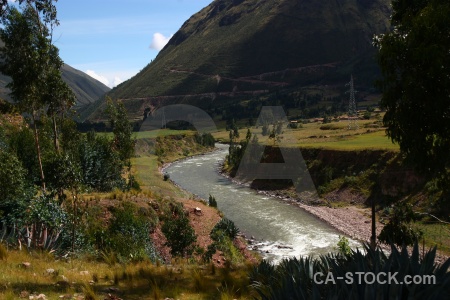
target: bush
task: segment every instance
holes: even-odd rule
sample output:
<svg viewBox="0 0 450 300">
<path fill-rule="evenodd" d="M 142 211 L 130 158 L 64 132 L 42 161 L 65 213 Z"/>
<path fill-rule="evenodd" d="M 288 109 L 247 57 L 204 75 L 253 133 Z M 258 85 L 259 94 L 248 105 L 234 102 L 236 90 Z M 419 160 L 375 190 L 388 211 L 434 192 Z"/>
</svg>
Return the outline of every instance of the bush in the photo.
<svg viewBox="0 0 450 300">
<path fill-rule="evenodd" d="M 234 254 L 235 252 L 233 248 L 234 246 L 232 242 L 236 237 L 239 232 L 239 230 L 231 220 L 224 218 L 218 222 L 210 232 L 210 236 L 213 242 L 208 248 L 203 257 L 204 261 L 210 261 L 216 250 L 220 250 L 229 255 L 229 256 L 235 256 Z M 232 257 L 230 258 L 236 258 Z"/>
<path fill-rule="evenodd" d="M 209 205 L 210 207 L 214 207 L 217 208 L 217 202 L 215 198 L 216 197 L 214 197 L 210 195 L 209 196 L 209 201 L 208 199 Z"/>
<path fill-rule="evenodd" d="M 174 256 L 184 256 L 182 257 L 190 256 L 193 252 L 195 248 L 194 244 L 198 240 L 194 230 L 190 224 L 189 220 L 182 211 L 175 214 L 173 212 L 172 215 L 165 220 L 162 227 L 162 231 L 166 237 L 167 241 L 166 245 L 171 248 L 171 254 Z M 180 209 L 178 206 L 178 210 Z"/>
<path fill-rule="evenodd" d="M 239 228 L 234 224 L 234 222 L 226 218 L 223 218 L 218 222 L 212 230 L 211 235 L 212 239 L 214 240 L 213 236 L 219 234 L 217 233 L 222 232 L 231 239 L 234 240 L 239 232 Z"/>
<path fill-rule="evenodd" d="M 117 208 L 112 211 L 112 217 L 106 234 L 104 251 L 114 252 L 121 261 L 140 261 L 147 258 L 153 261 L 157 259 L 156 251 L 149 237 L 150 231 L 150 223 L 146 217 L 139 214 L 136 206 L 129 202 L 124 202 L 121 207 Z"/>
<path fill-rule="evenodd" d="M 123 164 L 117 152 L 111 150 L 111 141 L 106 138 L 107 137 L 98 136 L 93 132 L 89 132 L 79 145 L 79 152 L 80 166 L 83 184 L 91 189 L 104 192 L 108 192 L 116 188 L 122 189 L 126 187 L 126 182 L 122 176 Z"/>
<path fill-rule="evenodd" d="M 350 255 L 352 251 L 350 246 L 349 245 L 349 241 L 346 237 L 342 236 L 340 236 L 337 245 L 337 249 L 339 252 L 341 254 L 345 256 Z"/>
<path fill-rule="evenodd" d="M 413 227 L 412 224 L 416 219 L 415 215 L 410 204 L 402 202 L 395 205 L 391 211 L 388 217 L 389 222 L 383 228 L 378 237 L 380 241 L 388 244 L 393 243 L 399 246 L 406 245 L 412 245 L 418 241 L 422 236 L 423 232 Z"/>
<path fill-rule="evenodd" d="M 164 173 L 163 178 L 164 181 L 168 181 L 170 179 L 170 175 L 168 173 Z"/>
</svg>

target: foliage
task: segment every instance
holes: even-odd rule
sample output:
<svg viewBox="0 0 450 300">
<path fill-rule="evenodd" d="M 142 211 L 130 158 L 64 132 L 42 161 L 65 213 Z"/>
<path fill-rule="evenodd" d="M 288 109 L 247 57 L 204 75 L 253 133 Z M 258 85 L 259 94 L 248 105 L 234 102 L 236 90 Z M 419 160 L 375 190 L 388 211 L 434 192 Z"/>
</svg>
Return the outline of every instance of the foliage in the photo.
<svg viewBox="0 0 450 300">
<path fill-rule="evenodd" d="M 414 213 L 410 204 L 403 202 L 395 204 L 388 218 L 389 222 L 383 228 L 378 238 L 382 242 L 389 244 L 389 243 L 393 243 L 400 246 L 405 245 L 412 245 L 417 242 L 422 236 L 422 232 L 411 225 L 416 219 L 415 213 Z"/>
<path fill-rule="evenodd" d="M 226 218 L 223 218 L 216 224 L 212 230 L 210 235 L 213 240 L 220 240 L 220 237 L 224 235 L 228 237 L 232 240 L 236 238 L 238 233 L 239 233 L 239 229 L 234 223 L 234 222 Z"/>
<path fill-rule="evenodd" d="M 60 197 L 64 194 L 64 190 L 67 189 L 74 193 L 79 193 L 81 189 L 82 176 L 79 163 L 75 159 L 73 155 L 65 154 L 57 154 L 46 162 L 44 170 L 46 175 L 46 181 L 49 187 L 59 192 Z"/>
<path fill-rule="evenodd" d="M 73 105 L 74 101 L 73 93 L 62 79 L 60 70 L 63 64 L 59 56 L 59 49 L 52 44 L 52 36 L 54 27 L 59 25 L 56 15 L 56 8 L 51 0 L 36 0 L 34 1 L 26 1 L 25 5 L 19 7 L 8 5 L 2 14 L 1 20 L 3 25 L 0 31 L 0 37 L 5 46 L 0 49 L 0 70 L 3 74 L 11 77 L 11 82 L 5 86 L 11 90 L 10 95 L 22 112 L 27 112 L 32 118 L 34 130 L 34 141 L 38 161 L 40 182 L 44 191 L 46 190 L 37 123 L 40 115 L 51 114 L 53 121 L 53 132 L 55 151 L 59 151 L 56 115 L 57 111 L 65 111 Z M 2 11 L 4 7 L 2 2 Z"/>
<path fill-rule="evenodd" d="M 138 261 L 148 258 L 155 262 L 157 258 L 155 249 L 149 237 L 150 229 L 150 223 L 147 218 L 139 213 L 135 205 L 129 202 L 125 202 L 120 207 L 113 210 L 112 215 L 105 239 L 105 245 L 102 251 L 111 251 L 118 255 L 120 260 L 129 260 Z"/>
<path fill-rule="evenodd" d="M 111 144 L 107 137 L 97 135 L 93 132 L 90 132 L 82 139 L 79 145 L 79 152 L 80 166 L 82 177 L 82 181 L 85 186 L 91 189 L 101 191 L 110 191 L 116 187 L 123 188 L 125 185 L 125 181 L 122 177 L 122 163 L 117 152 L 111 150 Z"/>
<path fill-rule="evenodd" d="M 24 201 L 24 196 L 26 187 L 25 176 L 25 171 L 17 157 L 13 153 L 9 153 L 3 150 L 0 150 L 0 219 L 3 217 L 7 217 L 11 218 L 17 208 L 22 201 Z"/>
<path fill-rule="evenodd" d="M 194 137 L 197 143 L 203 146 L 208 147 L 214 147 L 215 145 L 215 140 L 211 133 L 204 133 L 200 135 L 197 131 Z"/>
<path fill-rule="evenodd" d="M 57 248 L 59 245 L 59 238 L 62 231 L 68 230 L 69 218 L 68 214 L 59 204 L 55 199 L 54 194 L 48 193 L 44 193 L 34 197 L 30 203 L 27 212 L 22 221 L 22 224 L 18 224 L 26 227 L 26 231 L 31 233 L 31 235 L 25 234 L 21 236 L 28 246 L 28 247 L 39 248 L 49 250 Z"/>
<path fill-rule="evenodd" d="M 136 141 L 133 137 L 132 126 L 128 119 L 127 113 L 123 103 L 119 101 L 114 104 L 109 97 L 107 100 L 108 105 L 107 110 L 109 115 L 109 119 L 114 135 L 113 144 L 112 142 L 113 147 L 118 153 L 120 160 L 126 164 L 134 154 L 134 150 Z"/>
<path fill-rule="evenodd" d="M 218 222 L 210 232 L 210 236 L 213 241 L 213 243 L 209 245 L 207 250 L 203 256 L 204 261 L 210 261 L 215 252 L 219 250 L 232 256 L 234 246 L 232 242 L 237 236 L 239 229 L 235 226 L 234 222 L 226 218 L 223 218 Z"/>
<path fill-rule="evenodd" d="M 39 168 L 36 151 L 33 133 L 30 129 L 24 126 L 25 127 L 12 129 L 9 138 L 9 143 L 11 151 L 18 157 L 27 173 L 26 176 L 27 180 L 32 183 L 34 182 L 38 182 L 39 178 Z"/>
<path fill-rule="evenodd" d="M 364 251 L 357 250 L 346 256 L 337 256 L 333 254 L 329 254 L 316 259 L 308 257 L 286 259 L 276 266 L 271 265 L 264 261 L 254 268 L 250 275 L 252 285 L 256 290 L 261 299 L 281 300 L 288 299 L 447 299 L 450 295 L 450 273 L 446 272 L 450 264 L 450 259 L 440 266 L 435 265 L 436 248 L 426 253 L 423 259 L 419 259 L 419 247 L 415 244 L 412 254 L 408 254 L 406 247 L 399 251 L 394 246 L 388 258 L 380 248 L 374 250 L 368 245 L 364 245 Z M 402 283 L 406 275 L 410 275 L 412 280 L 416 276 L 435 275 L 437 284 L 396 284 L 394 280 L 388 283 L 387 276 L 384 284 L 376 281 L 372 284 L 367 283 L 362 279 L 360 283 L 356 272 L 363 272 L 360 274 L 374 273 L 376 277 L 379 273 L 392 274 L 397 273 L 396 280 Z M 347 281 L 346 273 L 353 273 L 353 284 Z M 332 274 L 334 280 L 326 281 L 328 274 Z M 336 279 L 340 277 L 345 278 L 344 280 Z"/>
<path fill-rule="evenodd" d="M 337 249 L 339 252 L 341 254 L 346 256 L 351 254 L 352 251 L 350 246 L 349 244 L 349 240 L 344 236 L 340 236 L 337 245 Z"/>
<path fill-rule="evenodd" d="M 217 202 L 215 198 L 216 197 L 214 197 L 211 195 L 209 195 L 208 203 L 210 207 L 213 207 L 217 208 Z"/>
<path fill-rule="evenodd" d="M 166 237 L 167 241 L 166 245 L 171 248 L 171 254 L 174 256 L 182 256 L 184 257 L 189 256 L 193 253 L 194 249 L 194 245 L 197 240 L 197 237 L 194 230 L 190 224 L 189 219 L 184 213 L 182 207 L 176 207 L 171 211 L 171 215 L 165 219 L 162 227 L 162 231 Z"/>
<path fill-rule="evenodd" d="M 450 44 L 450 37 L 448 33 L 448 25 L 450 21 L 450 5 L 448 1 L 435 0 L 411 1 L 396 0 L 392 2 L 393 12 L 391 21 L 394 28 L 391 33 L 378 36 L 375 41 L 379 50 L 378 59 L 383 76 L 378 85 L 384 93 L 380 104 L 387 109 L 383 122 L 387 128 L 387 132 L 392 141 L 399 143 L 402 152 L 422 171 L 440 174 L 443 178 L 444 185 L 448 185 L 448 171 L 445 169 L 450 167 L 450 121 L 448 96 L 450 92 L 450 55 L 448 51 Z"/>
<path fill-rule="evenodd" d="M 33 187 L 26 181 L 26 171 L 14 153 L 3 150 L 0 150 L 0 224 L 3 224 L 0 227 L 4 232 L 3 236 L 0 239 L 11 237 L 14 241 L 17 241 L 17 229 L 20 229 L 20 225 L 24 223 L 23 221 L 27 214 L 27 207 L 33 195 L 34 191 Z M 7 237 L 5 234 L 9 232 Z"/>
<path fill-rule="evenodd" d="M 166 173 L 164 173 L 163 178 L 164 181 L 168 181 L 170 178 L 170 174 Z"/>
</svg>

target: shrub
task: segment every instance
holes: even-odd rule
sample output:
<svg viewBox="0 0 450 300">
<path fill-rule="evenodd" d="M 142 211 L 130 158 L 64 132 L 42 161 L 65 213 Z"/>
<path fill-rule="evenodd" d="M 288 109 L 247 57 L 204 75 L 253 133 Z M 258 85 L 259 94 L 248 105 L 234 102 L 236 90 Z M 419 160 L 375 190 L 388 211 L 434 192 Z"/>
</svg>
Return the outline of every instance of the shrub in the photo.
<svg viewBox="0 0 450 300">
<path fill-rule="evenodd" d="M 412 245 L 416 242 L 422 237 L 423 233 L 419 230 L 413 227 L 412 224 L 416 219 L 414 212 L 412 210 L 411 205 L 407 203 L 402 202 L 395 205 L 392 210 L 388 218 L 389 222 L 383 228 L 378 238 L 381 242 L 388 243 L 393 243 L 399 246 L 404 245 Z"/>
<path fill-rule="evenodd" d="M 140 261 L 148 258 L 154 261 L 157 259 L 156 251 L 149 237 L 150 229 L 150 224 L 146 217 L 139 214 L 135 205 L 129 202 L 124 202 L 120 207 L 113 210 L 109 226 L 106 233 L 105 244 L 104 250 L 113 252 L 118 255 L 119 260 L 126 261 Z"/>
<path fill-rule="evenodd" d="M 168 181 L 170 179 L 170 175 L 168 173 L 164 173 L 163 178 L 164 181 Z"/>
<path fill-rule="evenodd" d="M 213 207 L 217 208 L 217 202 L 215 198 L 216 197 L 214 197 L 210 195 L 209 194 L 209 198 L 208 202 L 210 207 Z"/>
<path fill-rule="evenodd" d="M 113 190 L 115 188 L 119 188 L 123 189 L 127 184 L 122 176 L 123 164 L 117 152 L 111 150 L 111 142 L 107 137 L 98 136 L 93 132 L 89 132 L 79 146 L 79 152 L 80 166 L 83 184 L 91 189 L 106 192 Z"/>
<path fill-rule="evenodd" d="M 166 219 L 162 227 L 162 231 L 166 237 L 167 241 L 166 245 L 171 248 L 171 254 L 174 256 L 190 256 L 195 249 L 194 244 L 197 240 L 197 237 L 194 230 L 190 224 L 189 219 L 181 212 Z"/>
<path fill-rule="evenodd" d="M 212 230 L 211 232 L 211 236 L 214 241 L 214 236 L 222 234 L 219 232 L 222 232 L 231 239 L 234 240 L 239 232 L 239 228 L 234 224 L 234 222 L 226 218 L 223 218 L 218 222 Z"/>
<path fill-rule="evenodd" d="M 341 254 L 345 256 L 350 255 L 352 250 L 351 251 L 351 247 L 349 245 L 349 241 L 346 237 L 342 236 L 340 236 L 337 245 L 337 249 L 339 252 Z"/>
</svg>

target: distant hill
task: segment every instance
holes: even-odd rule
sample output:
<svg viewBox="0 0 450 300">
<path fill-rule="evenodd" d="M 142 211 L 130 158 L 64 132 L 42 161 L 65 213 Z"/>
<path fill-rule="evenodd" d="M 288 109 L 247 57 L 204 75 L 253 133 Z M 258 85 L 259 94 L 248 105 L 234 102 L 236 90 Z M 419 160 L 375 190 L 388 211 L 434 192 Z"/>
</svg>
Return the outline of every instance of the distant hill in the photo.
<svg viewBox="0 0 450 300">
<path fill-rule="evenodd" d="M 62 73 L 63 79 L 73 90 L 76 96 L 76 106 L 78 110 L 83 110 L 91 104 L 97 101 L 106 93 L 112 89 L 97 80 L 82 72 L 66 64 L 64 64 L 62 68 Z M 5 86 L 11 81 L 10 77 L 4 75 L 0 72 L 0 98 L 11 102 L 9 95 L 9 91 Z M 0 48 L 4 45 L 2 41 L 0 41 Z"/>
<path fill-rule="evenodd" d="M 386 32 L 389 28 L 390 0 L 216 0 L 186 21 L 153 62 L 149 63 L 139 74 L 115 88 L 108 94 L 114 99 L 126 99 L 128 109 L 136 110 L 135 116 L 141 115 L 146 107 L 159 105 L 163 103 L 188 103 L 204 107 L 216 106 L 218 100 L 230 98 L 243 99 L 265 94 L 271 91 L 310 85 L 342 85 L 349 81 L 350 74 L 354 74 L 359 88 L 371 88 L 379 70 L 374 59 L 375 50 L 372 45 L 372 39 L 375 34 Z M 98 111 L 92 118 L 101 116 Z"/>
</svg>

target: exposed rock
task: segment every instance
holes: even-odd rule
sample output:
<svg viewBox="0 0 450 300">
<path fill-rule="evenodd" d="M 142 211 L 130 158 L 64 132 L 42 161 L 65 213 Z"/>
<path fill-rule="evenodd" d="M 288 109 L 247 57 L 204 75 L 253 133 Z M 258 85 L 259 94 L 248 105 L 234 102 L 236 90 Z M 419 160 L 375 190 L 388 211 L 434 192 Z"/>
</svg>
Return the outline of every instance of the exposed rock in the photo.
<svg viewBox="0 0 450 300">
<path fill-rule="evenodd" d="M 28 269 L 31 267 L 31 263 L 29 262 L 22 262 L 21 265 L 21 267 Z"/>
<path fill-rule="evenodd" d="M 37 295 L 33 295 L 29 296 L 29 299 L 32 300 L 46 300 L 47 298 L 45 294 L 38 294 L 40 295 L 35 296 Z"/>
<path fill-rule="evenodd" d="M 54 274 L 55 272 L 55 270 L 51 268 L 50 268 L 46 270 L 46 273 L 49 274 Z"/>
</svg>

